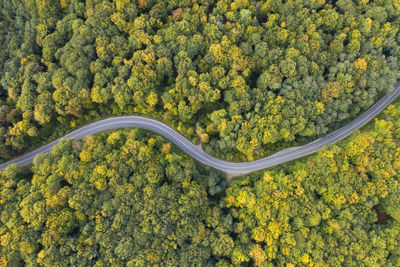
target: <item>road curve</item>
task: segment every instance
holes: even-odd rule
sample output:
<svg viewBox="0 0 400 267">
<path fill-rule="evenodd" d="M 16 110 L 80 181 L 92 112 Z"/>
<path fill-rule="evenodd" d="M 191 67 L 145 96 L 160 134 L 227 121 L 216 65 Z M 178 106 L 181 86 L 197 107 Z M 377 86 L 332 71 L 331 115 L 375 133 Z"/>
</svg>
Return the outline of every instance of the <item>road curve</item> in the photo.
<svg viewBox="0 0 400 267">
<path fill-rule="evenodd" d="M 92 123 L 76 130 L 61 138 L 70 138 L 81 139 L 89 135 L 113 129 L 133 127 L 146 129 L 161 135 L 168 139 L 193 158 L 206 165 L 222 171 L 228 174 L 232 177 L 246 174 L 283 163 L 314 153 L 325 146 L 336 142 L 348 136 L 355 130 L 363 126 L 373 118 L 392 102 L 400 93 L 400 81 L 391 93 L 386 95 L 364 113 L 348 124 L 324 137 L 302 146 L 288 148 L 269 156 L 255 161 L 238 163 L 225 161 L 216 158 L 206 153 L 181 135 L 176 131 L 162 122 L 152 119 L 139 116 L 122 116 L 109 118 Z M 60 140 L 60 138 L 40 148 L 15 159 L 0 165 L 0 171 L 4 170 L 7 166 L 15 163 L 20 166 L 26 165 L 32 162 L 37 155 L 49 152 Z"/>
</svg>

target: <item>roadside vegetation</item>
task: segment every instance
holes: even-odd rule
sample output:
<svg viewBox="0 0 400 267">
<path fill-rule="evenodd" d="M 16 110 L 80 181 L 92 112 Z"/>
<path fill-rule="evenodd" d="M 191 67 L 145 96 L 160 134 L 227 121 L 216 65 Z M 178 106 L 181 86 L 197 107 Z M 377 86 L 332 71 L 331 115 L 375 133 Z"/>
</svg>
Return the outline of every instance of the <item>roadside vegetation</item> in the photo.
<svg viewBox="0 0 400 267">
<path fill-rule="evenodd" d="M 313 155 L 272 169 L 233 179 L 231 185 L 227 188 L 224 174 L 199 164 L 161 137 L 140 129 L 111 131 L 88 137 L 81 141 L 65 140 L 55 147 L 51 153 L 37 157 L 32 166 L 23 168 L 12 165 L 0 174 L 0 266 L 19 266 L 25 264 L 90 266 L 94 265 L 135 266 L 155 265 L 176 266 L 232 266 L 273 266 L 277 265 L 300 266 L 400 266 L 400 108 L 398 104 L 389 106 L 379 118 L 348 138 Z"/>
<path fill-rule="evenodd" d="M 315 139 L 354 118 L 393 88 L 400 77 L 400 4 L 395 0 L 376 1 L 324 0 L 285 1 L 213 0 L 204 1 L 106 0 L 24 0 L 0 0 L 0 159 L 4 160 L 60 136 L 85 123 L 111 115 L 136 114 L 159 119 L 194 141 L 201 137 L 204 149 L 220 158 L 236 161 L 253 160 L 285 147 Z M 31 165 L 23 168 L 13 165 L 0 173 L 0 266 L 152 266 L 400 266 L 400 106 L 398 102 L 390 106 L 376 119 L 344 140 L 307 157 L 267 170 L 236 178 L 227 186 L 223 173 L 197 163 L 164 138 L 141 129 L 114 130 L 87 137 L 82 140 L 64 140 L 48 154 L 37 157 Z"/>
<path fill-rule="evenodd" d="M 226 159 L 239 161 L 256 159 L 289 145 L 310 140 L 329 132 L 347 120 L 354 118 L 393 88 L 400 75 L 398 59 L 400 54 L 400 6 L 395 0 L 379 1 L 322 0 L 272 1 L 227 0 L 193 1 L 118 0 L 114 1 L 92 0 L 35 1 L 1 0 L 0 5 L 1 13 L 0 36 L 2 45 L 0 55 L 1 72 L 0 101 L 0 158 L 7 159 L 30 148 L 61 136 L 80 125 L 109 115 L 138 114 L 160 119 L 195 141 L 201 135 L 207 151 Z"/>
</svg>

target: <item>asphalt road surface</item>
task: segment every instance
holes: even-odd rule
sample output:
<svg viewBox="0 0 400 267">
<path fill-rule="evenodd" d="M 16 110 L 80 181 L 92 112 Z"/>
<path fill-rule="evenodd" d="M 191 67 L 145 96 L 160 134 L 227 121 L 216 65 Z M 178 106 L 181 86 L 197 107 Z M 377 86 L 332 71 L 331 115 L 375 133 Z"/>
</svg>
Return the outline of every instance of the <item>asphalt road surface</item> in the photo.
<svg viewBox="0 0 400 267">
<path fill-rule="evenodd" d="M 122 116 L 109 118 L 92 123 L 76 130 L 61 138 L 70 138 L 81 139 L 89 135 L 113 129 L 122 128 L 129 128 L 133 127 L 146 129 L 161 135 L 172 142 L 189 155 L 204 164 L 227 173 L 230 177 L 239 176 L 287 162 L 313 153 L 327 145 L 332 144 L 348 136 L 355 130 L 363 126 L 373 118 L 392 102 L 400 93 L 400 81 L 391 93 L 386 95 L 364 113 L 345 126 L 331 133 L 324 137 L 302 146 L 288 148 L 267 157 L 254 161 L 237 163 L 220 160 L 206 153 L 181 135 L 173 129 L 160 121 L 139 116 Z M 0 170 L 4 170 L 7 166 L 15 163 L 20 166 L 26 165 L 32 162 L 37 155 L 46 153 L 50 151 L 52 147 L 58 143 L 60 139 L 54 141 L 36 150 L 26 154 L 20 157 L 0 165 Z"/>
</svg>

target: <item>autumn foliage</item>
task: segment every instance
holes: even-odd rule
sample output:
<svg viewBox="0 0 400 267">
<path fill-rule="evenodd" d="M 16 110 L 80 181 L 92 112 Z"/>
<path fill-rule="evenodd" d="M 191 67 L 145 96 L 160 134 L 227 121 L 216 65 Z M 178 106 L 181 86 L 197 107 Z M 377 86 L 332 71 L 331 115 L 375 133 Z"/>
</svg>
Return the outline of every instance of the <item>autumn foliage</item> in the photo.
<svg viewBox="0 0 400 267">
<path fill-rule="evenodd" d="M 229 160 L 250 160 L 260 158 L 284 147 L 310 141 L 333 130 L 346 121 L 354 118 L 394 87 L 399 78 L 400 8 L 396 1 L 308 1 L 249 1 L 245 0 L 187 1 L 126 0 L 8 1 L 0 1 L 1 16 L 0 20 L 0 158 L 5 160 L 32 147 L 49 142 L 83 124 L 109 115 L 138 114 L 160 119 L 194 141 L 198 140 L 196 129 L 200 127 L 204 138 L 209 139 L 205 147 L 211 153 L 221 155 Z"/>
</svg>

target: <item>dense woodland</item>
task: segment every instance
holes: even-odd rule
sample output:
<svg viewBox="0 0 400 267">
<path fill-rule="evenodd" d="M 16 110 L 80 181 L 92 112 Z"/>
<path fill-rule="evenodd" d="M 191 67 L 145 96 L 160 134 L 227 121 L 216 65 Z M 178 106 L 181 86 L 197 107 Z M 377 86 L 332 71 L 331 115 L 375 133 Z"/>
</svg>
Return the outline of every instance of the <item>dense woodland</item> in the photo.
<svg viewBox="0 0 400 267">
<path fill-rule="evenodd" d="M 398 0 L 263 0 L 169 0 L 0 0 L 0 162 L 8 159 L 63 135 L 80 125 L 112 115 L 135 114 L 155 118 L 167 123 L 194 142 L 200 137 L 206 151 L 221 158 L 241 161 L 259 158 L 283 147 L 312 140 L 329 132 L 357 116 L 393 88 L 400 79 L 400 4 Z M 311 156 L 267 170 L 236 178 L 227 186 L 225 174 L 199 164 L 162 137 L 140 129 L 114 130 L 77 140 L 63 140 L 48 154 L 37 157 L 32 165 L 23 168 L 13 165 L 0 173 L 0 266 L 252 266 L 400 266 L 400 103 L 396 102 L 371 123 L 348 138 Z"/>
<path fill-rule="evenodd" d="M 212 169 L 204 168 L 163 138 L 138 129 L 110 132 L 88 137 L 83 141 L 65 140 L 49 153 L 35 159 L 32 168 L 20 168 L 13 164 L 0 174 L 0 266 L 18 266 L 24 263 L 51 266 L 144 266 L 148 265 L 175 266 L 313 266 L 400 266 L 400 104 L 389 106 L 384 115 L 362 131 L 339 143 L 304 159 L 275 168 L 232 180 L 230 187 L 226 187 L 224 175 Z"/>
<path fill-rule="evenodd" d="M 365 131 L 356 133 L 348 140 L 323 150 L 314 155 L 281 168 L 233 180 L 231 188 L 227 188 L 225 200 L 233 219 L 233 233 L 235 237 L 235 245 L 231 252 L 231 263 L 236 264 L 253 263 L 258 266 L 264 262 L 274 263 L 266 266 L 313 266 L 400 266 L 400 109 L 397 103 L 397 107 L 391 106 L 385 111 L 385 119 L 378 119 Z"/>
<path fill-rule="evenodd" d="M 353 1 L 298 0 L 294 1 L 209 0 L 205 1 L 189 0 L 160 1 L 152 0 L 80 0 L 0 0 L 1 77 L 0 96 L 0 158 L 7 159 L 16 154 L 60 136 L 80 125 L 109 115 L 138 114 L 160 119 L 196 142 L 199 135 L 207 144 L 206 151 L 231 160 L 250 160 L 261 157 L 288 144 L 311 140 L 330 131 L 347 120 L 354 118 L 392 88 L 400 77 L 399 65 L 400 47 L 400 5 L 397 0 Z"/>
<path fill-rule="evenodd" d="M 227 256 L 228 249 L 233 243 L 229 230 L 232 224 L 232 217 L 223 218 L 221 208 L 214 204 L 217 195 L 222 193 L 225 188 L 225 179 L 223 175 L 211 169 L 206 170 L 159 137 L 147 135 L 145 131 L 135 129 L 128 131 L 120 131 L 88 137 L 84 142 L 69 140 L 62 142 L 49 154 L 36 159 L 31 172 L 13 165 L 1 174 L 0 187 L 0 210 L 1 214 L 0 231 L 0 266 L 20 266 L 22 262 L 50 266 L 107 266 L 111 264 L 115 266 L 143 266 L 163 263 L 169 266 L 187 266 L 193 264 L 201 266 L 215 261 L 213 257 Z"/>
</svg>

